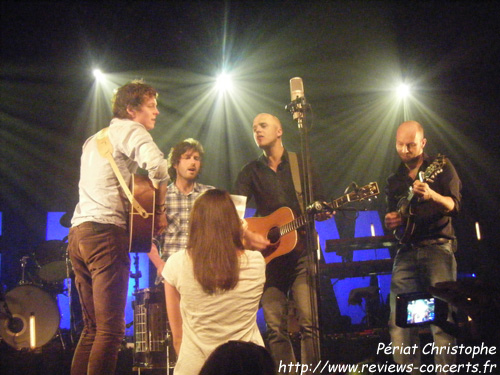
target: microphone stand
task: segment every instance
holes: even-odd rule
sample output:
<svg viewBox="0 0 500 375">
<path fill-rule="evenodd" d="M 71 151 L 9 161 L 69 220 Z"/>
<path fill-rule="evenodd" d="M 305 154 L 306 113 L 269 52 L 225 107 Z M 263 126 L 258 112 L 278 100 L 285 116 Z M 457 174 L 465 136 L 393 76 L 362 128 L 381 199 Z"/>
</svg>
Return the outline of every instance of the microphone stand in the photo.
<svg viewBox="0 0 500 375">
<path fill-rule="evenodd" d="M 319 245 L 315 228 L 314 219 L 314 214 L 308 212 L 307 216 L 306 233 L 307 272 L 312 320 L 312 336 L 314 349 L 313 358 L 314 363 L 318 363 L 321 359 L 320 341 L 319 306 L 318 292 L 319 282 L 319 266 L 317 254 L 317 250 Z M 314 201 L 312 181 L 312 172 L 310 156 L 308 129 L 306 121 L 306 112 L 310 107 L 305 100 L 304 96 L 293 101 L 285 107 L 288 110 L 293 114 L 293 119 L 297 121 L 300 137 L 302 165 L 303 164 L 301 183 L 302 183 L 304 213 L 307 213 L 307 209 Z"/>
</svg>

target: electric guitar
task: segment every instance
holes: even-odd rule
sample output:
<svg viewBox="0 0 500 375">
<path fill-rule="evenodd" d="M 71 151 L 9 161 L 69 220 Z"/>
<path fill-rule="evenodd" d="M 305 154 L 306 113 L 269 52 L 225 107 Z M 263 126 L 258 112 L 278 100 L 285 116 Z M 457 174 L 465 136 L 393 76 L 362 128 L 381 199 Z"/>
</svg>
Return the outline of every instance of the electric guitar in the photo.
<svg viewBox="0 0 500 375">
<path fill-rule="evenodd" d="M 269 215 L 264 217 L 257 217 L 247 218 L 248 229 L 264 236 L 272 243 L 269 247 L 262 251 L 266 264 L 275 258 L 288 253 L 294 249 L 298 241 L 297 229 L 307 224 L 314 215 L 307 213 L 295 219 L 292 210 L 288 207 L 281 207 Z M 360 201 L 380 194 L 377 182 L 371 182 L 371 183 L 358 189 L 335 200 L 328 204 L 324 204 L 323 212 L 332 212 L 347 203 L 356 201 Z"/>
<path fill-rule="evenodd" d="M 142 215 L 135 209 L 133 205 L 130 206 L 129 221 L 129 252 L 148 253 L 151 249 L 154 230 L 155 190 L 149 178 L 146 176 L 136 174 L 132 176 L 132 193 L 139 204 L 143 207 L 146 212 L 146 215 Z"/>
<path fill-rule="evenodd" d="M 393 230 L 394 235 L 399 241 L 401 243 L 405 243 L 409 241 L 415 229 L 415 214 L 414 210 L 418 200 L 414 195 L 412 187 L 410 186 L 407 194 L 398 201 L 397 210 L 403 220 L 403 224 L 395 229 Z M 446 162 L 444 155 L 438 154 L 435 160 L 428 166 L 424 172 L 419 172 L 418 177 L 421 182 L 426 182 L 434 179 L 437 175 L 441 173 Z"/>
</svg>

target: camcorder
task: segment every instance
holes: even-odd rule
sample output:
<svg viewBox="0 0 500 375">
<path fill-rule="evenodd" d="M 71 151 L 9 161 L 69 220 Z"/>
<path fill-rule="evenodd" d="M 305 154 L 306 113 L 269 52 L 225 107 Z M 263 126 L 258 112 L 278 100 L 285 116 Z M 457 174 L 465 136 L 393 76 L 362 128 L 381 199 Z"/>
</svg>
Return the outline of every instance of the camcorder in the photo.
<svg viewBox="0 0 500 375">
<path fill-rule="evenodd" d="M 438 324 L 446 322 L 448 313 L 448 304 L 444 301 L 435 297 L 429 293 L 421 292 L 415 292 L 413 293 L 408 293 L 398 294 L 396 297 L 396 325 L 405 328 L 407 327 L 422 326 L 430 324 Z"/>
</svg>

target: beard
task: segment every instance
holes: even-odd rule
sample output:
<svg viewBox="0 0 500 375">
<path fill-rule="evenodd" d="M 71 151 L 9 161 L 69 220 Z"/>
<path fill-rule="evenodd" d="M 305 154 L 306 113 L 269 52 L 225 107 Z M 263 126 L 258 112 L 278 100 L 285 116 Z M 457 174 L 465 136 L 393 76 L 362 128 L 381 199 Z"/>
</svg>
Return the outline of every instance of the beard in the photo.
<svg viewBox="0 0 500 375">
<path fill-rule="evenodd" d="M 412 157 L 405 155 L 402 157 L 400 156 L 404 164 L 411 168 L 417 166 L 422 157 L 423 154 L 422 153 L 418 155 L 413 157 Z"/>
</svg>

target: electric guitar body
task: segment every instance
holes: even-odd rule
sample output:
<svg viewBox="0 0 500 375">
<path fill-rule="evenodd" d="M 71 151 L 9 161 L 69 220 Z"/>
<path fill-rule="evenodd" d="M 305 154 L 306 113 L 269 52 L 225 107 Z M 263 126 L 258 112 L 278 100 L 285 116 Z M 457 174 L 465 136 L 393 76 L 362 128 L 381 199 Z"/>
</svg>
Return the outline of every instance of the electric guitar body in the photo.
<svg viewBox="0 0 500 375">
<path fill-rule="evenodd" d="M 394 229 L 393 233 L 396 238 L 402 244 L 407 243 L 413 235 L 415 228 L 415 208 L 418 203 L 418 198 L 414 196 L 414 193 L 411 185 L 406 195 L 399 200 L 397 207 L 398 212 L 403 220 L 403 224 L 395 229 Z M 421 182 L 427 182 L 431 181 L 439 174 L 443 171 L 443 168 L 446 163 L 445 155 L 438 154 L 435 160 L 428 166 L 424 172 L 419 172 L 418 177 Z"/>
</svg>

